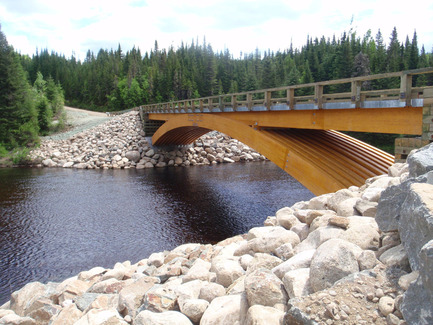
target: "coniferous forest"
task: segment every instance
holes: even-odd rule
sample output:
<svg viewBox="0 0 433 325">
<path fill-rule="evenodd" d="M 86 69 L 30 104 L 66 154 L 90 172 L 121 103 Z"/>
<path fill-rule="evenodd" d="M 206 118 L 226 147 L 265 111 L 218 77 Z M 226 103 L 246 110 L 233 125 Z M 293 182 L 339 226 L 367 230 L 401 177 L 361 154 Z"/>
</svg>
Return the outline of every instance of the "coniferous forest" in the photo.
<svg viewBox="0 0 433 325">
<path fill-rule="evenodd" d="M 98 53 L 88 52 L 83 61 L 44 49 L 31 56 L 17 54 L 8 44 L 5 36 L 0 30 L 0 93 L 0 143 L 5 147 L 28 144 L 39 134 L 48 132 L 50 119 L 56 112 L 56 104 L 51 101 L 55 96 L 57 102 L 64 100 L 70 106 L 102 111 L 117 111 L 134 107 L 142 104 L 199 97 L 335 79 L 420 68 L 433 66 L 433 55 L 425 50 L 424 46 L 419 46 L 416 31 L 411 37 L 406 36 L 404 43 L 400 41 L 395 27 L 387 38 L 380 30 L 374 35 L 370 32 L 361 36 L 352 31 L 345 32 L 340 36 L 315 38 L 307 37 L 304 45 L 298 49 L 287 43 L 286 50 L 247 53 L 236 56 L 228 50 L 217 53 L 207 41 L 193 41 L 189 44 L 182 43 L 176 48 L 160 49 L 156 40 L 152 50 L 142 53 L 138 47 L 124 52 L 119 44 L 117 49 L 100 49 Z M 433 77 L 423 75 L 414 80 L 417 86 L 433 84 Z M 380 84 L 373 82 L 368 86 L 372 89 L 386 86 L 399 87 L 395 80 L 391 79 Z M 9 96 L 7 90 L 16 91 L 16 96 Z"/>
</svg>

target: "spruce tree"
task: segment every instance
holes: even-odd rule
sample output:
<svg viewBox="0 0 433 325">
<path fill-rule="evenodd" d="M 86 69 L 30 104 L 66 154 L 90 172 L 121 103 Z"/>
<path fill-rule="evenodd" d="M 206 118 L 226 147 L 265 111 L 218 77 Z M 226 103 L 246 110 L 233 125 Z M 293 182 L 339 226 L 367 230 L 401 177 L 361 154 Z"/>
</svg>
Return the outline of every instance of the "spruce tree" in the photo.
<svg viewBox="0 0 433 325">
<path fill-rule="evenodd" d="M 37 141 L 38 128 L 33 100 L 32 92 L 27 80 L 19 58 L 14 52 L 12 47 L 8 43 L 6 37 L 2 31 L 0 25 L 0 144 L 9 149 L 19 146 L 31 145 Z"/>
</svg>

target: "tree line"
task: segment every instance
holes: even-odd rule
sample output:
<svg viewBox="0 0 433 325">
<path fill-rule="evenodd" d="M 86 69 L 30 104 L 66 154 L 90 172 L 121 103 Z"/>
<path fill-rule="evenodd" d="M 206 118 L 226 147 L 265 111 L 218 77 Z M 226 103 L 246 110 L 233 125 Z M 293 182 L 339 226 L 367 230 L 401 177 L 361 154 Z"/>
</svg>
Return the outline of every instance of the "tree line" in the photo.
<svg viewBox="0 0 433 325">
<path fill-rule="evenodd" d="M 0 149 L 27 146 L 37 142 L 38 135 L 43 135 L 53 130 L 53 117 L 59 118 L 64 101 L 71 106 L 102 111 L 117 111 L 149 103 L 202 97 L 230 93 L 373 74 L 413 69 L 433 66 L 433 55 L 425 51 L 424 46 L 419 47 L 416 31 L 410 39 L 407 35 L 405 41 L 400 44 L 396 27 L 392 30 L 389 39 L 385 40 L 380 30 L 373 37 L 371 31 L 362 36 L 351 30 L 338 37 L 307 38 L 305 44 L 299 48 L 294 48 L 291 43 L 286 50 L 246 53 L 236 57 L 228 50 L 216 52 L 204 38 L 201 44 L 197 40 L 187 44 L 183 43 L 176 49 L 172 46 L 167 49 L 160 49 L 156 40 L 152 50 L 143 53 L 136 47 L 124 52 L 119 44 L 117 49 L 102 49 L 96 54 L 89 50 L 84 60 L 79 60 L 73 55 L 69 57 L 43 49 L 32 56 L 17 54 L 0 29 Z M 399 79 L 391 79 L 372 81 L 363 86 L 371 89 L 386 87 L 399 87 Z M 414 79 L 416 86 L 433 84 L 433 76 L 422 75 Z M 340 85 L 332 87 L 346 87 Z"/>
<path fill-rule="evenodd" d="M 307 38 L 305 45 L 298 49 L 290 45 L 286 50 L 274 52 L 269 50 L 262 53 L 258 50 L 253 53 L 243 54 L 237 59 L 229 51 L 215 52 L 210 44 L 203 40 L 202 44 L 192 41 L 190 45 L 183 43 L 176 49 L 172 46 L 167 49 L 160 49 L 156 40 L 153 49 L 143 54 L 138 47 L 124 52 L 120 45 L 115 49 L 102 49 L 96 54 L 89 50 L 82 63 L 73 56 L 69 58 L 47 50 L 42 50 L 32 57 L 21 56 L 22 63 L 29 76 L 31 82 L 35 81 L 38 72 L 51 77 L 63 86 L 66 101 L 69 105 L 96 110 L 121 110 L 148 103 L 203 97 L 214 95 L 335 79 L 433 66 L 433 55 L 425 51 L 424 46 L 419 49 L 416 31 L 410 39 L 407 35 L 404 43 L 399 42 L 396 27 L 386 43 L 380 29 L 373 38 L 371 30 L 361 37 L 351 30 L 340 37 L 324 38 Z M 398 80 L 389 79 L 369 83 L 368 87 L 373 89 L 385 86 L 399 86 Z M 432 83 L 433 79 L 423 76 L 415 80 L 417 85 Z"/>
</svg>

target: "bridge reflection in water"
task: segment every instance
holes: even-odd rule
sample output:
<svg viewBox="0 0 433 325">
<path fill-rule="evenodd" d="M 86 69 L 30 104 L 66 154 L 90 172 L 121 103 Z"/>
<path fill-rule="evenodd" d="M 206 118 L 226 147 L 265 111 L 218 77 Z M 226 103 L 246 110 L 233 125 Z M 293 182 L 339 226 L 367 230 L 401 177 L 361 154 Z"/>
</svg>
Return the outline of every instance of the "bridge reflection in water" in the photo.
<svg viewBox="0 0 433 325">
<path fill-rule="evenodd" d="M 433 68 L 413 70 L 291 86 L 240 93 L 140 106 L 140 111 L 148 132 L 153 124 L 157 129 L 152 138 L 153 145 L 181 145 L 190 144 L 199 137 L 212 130 L 216 130 L 235 138 L 258 151 L 295 178 L 316 195 L 331 192 L 354 185 L 361 186 L 367 178 L 385 173 L 394 160 L 393 156 L 338 131 L 374 132 L 419 135 L 431 141 L 432 119 L 433 87 L 413 87 L 413 76 L 433 73 Z M 399 80 L 400 88 L 375 90 L 365 90 L 364 85 L 369 81 L 391 78 Z M 335 89 L 350 89 L 344 92 L 336 92 Z"/>
</svg>

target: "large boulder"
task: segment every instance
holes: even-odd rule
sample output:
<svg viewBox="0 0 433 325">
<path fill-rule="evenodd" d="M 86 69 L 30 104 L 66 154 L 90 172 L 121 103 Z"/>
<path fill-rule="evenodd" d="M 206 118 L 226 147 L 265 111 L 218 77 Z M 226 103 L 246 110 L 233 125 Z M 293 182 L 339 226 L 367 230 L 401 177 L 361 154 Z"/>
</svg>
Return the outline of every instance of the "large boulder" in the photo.
<svg viewBox="0 0 433 325">
<path fill-rule="evenodd" d="M 299 268 L 301 269 L 292 270 L 286 273 L 283 278 L 283 282 L 286 290 L 290 299 L 302 296 L 306 296 L 310 294 L 312 290 L 311 291 L 310 283 L 309 278 L 310 280 L 310 268 Z"/>
<path fill-rule="evenodd" d="M 127 153 L 126 151 L 125 157 L 130 160 L 136 163 L 140 161 L 141 157 L 139 151 L 128 151 Z"/>
<path fill-rule="evenodd" d="M 101 325 L 110 324 L 117 325 L 128 325 L 127 321 L 124 321 L 122 316 L 114 309 L 92 309 L 82 316 L 78 321 L 73 324 L 76 325 L 86 325 L 90 324 L 95 325 Z"/>
<path fill-rule="evenodd" d="M 348 275 L 359 271 L 358 261 L 357 260 L 362 251 L 358 246 L 343 239 L 330 239 L 318 247 L 312 259 L 310 269 L 310 281 L 311 287 L 314 292 L 322 290 L 330 287 L 337 281 Z"/>
<path fill-rule="evenodd" d="M 330 226 L 320 227 L 314 231 L 310 232 L 306 239 L 302 242 L 295 248 L 295 252 L 298 253 L 309 250 L 315 249 L 321 245 L 324 242 L 332 238 L 337 238 L 341 236 L 344 232 L 344 230 L 338 227 Z"/>
<path fill-rule="evenodd" d="M 14 311 L 17 315 L 22 316 L 26 316 L 29 311 L 29 307 L 38 299 L 43 296 L 46 290 L 46 285 L 39 282 L 32 282 L 27 284 L 19 290 L 12 293 L 10 303 L 10 309 Z"/>
<path fill-rule="evenodd" d="M 429 184 L 421 184 L 415 183 L 410 186 L 410 191 L 401 208 L 401 216 L 399 224 L 399 229 L 401 241 L 406 250 L 412 270 L 419 270 L 419 259 L 418 255 L 421 249 L 429 240 L 433 239 L 433 185 Z"/>
<path fill-rule="evenodd" d="M 368 217 L 364 217 L 352 216 L 347 218 L 349 222 L 349 225 L 347 230 L 339 235 L 339 238 L 343 239 L 355 244 L 363 249 L 377 250 L 379 247 L 379 241 L 380 237 L 379 230 L 377 223 L 374 218 Z"/>
<path fill-rule="evenodd" d="M 188 299 L 179 304 L 180 310 L 183 314 L 187 316 L 191 321 L 195 323 L 199 323 L 205 311 L 209 305 L 209 303 L 207 300 L 199 299 Z"/>
<path fill-rule="evenodd" d="M 413 152 L 408 156 L 407 161 L 409 168 L 409 177 L 413 178 L 424 174 L 432 170 L 433 170 L 433 143 L 426 146 L 417 150 L 417 151 Z"/>
<path fill-rule="evenodd" d="M 213 259 L 211 265 L 211 271 L 216 273 L 216 282 L 224 286 L 224 287 L 228 287 L 238 278 L 242 276 L 245 272 L 239 262 L 239 258 L 234 257 L 218 256 Z"/>
<path fill-rule="evenodd" d="M 408 324 L 433 324 L 433 271 L 433 240 L 431 240 L 426 244 L 424 245 L 419 254 L 419 262 L 420 266 L 418 279 L 414 282 L 412 282 L 403 297 L 403 301 L 401 307 L 401 311 Z"/>
<path fill-rule="evenodd" d="M 61 325 L 66 324 L 68 323 L 73 324 L 81 318 L 83 314 L 82 311 L 79 310 L 75 304 L 70 304 L 61 310 L 57 315 L 52 318 L 50 324 L 53 325 Z"/>
<path fill-rule="evenodd" d="M 280 226 L 274 227 L 258 227 L 251 229 L 248 233 L 247 237 L 248 241 L 248 245 L 251 250 L 255 252 L 273 254 L 277 248 L 286 243 L 290 243 L 294 247 L 300 243 L 300 239 L 298 235 L 294 232 L 286 229 Z"/>
<path fill-rule="evenodd" d="M 200 325 L 214 325 L 239 324 L 243 324 L 246 317 L 247 312 L 248 308 L 248 303 L 245 295 L 228 295 L 220 297 L 214 299 L 204 313 L 200 321 Z"/>
<path fill-rule="evenodd" d="M 277 304 L 285 304 L 288 298 L 282 281 L 274 274 L 269 270 L 262 269 L 253 272 L 245 277 L 245 289 L 247 296 L 249 306 L 258 305 L 268 306 L 272 307 Z"/>
<path fill-rule="evenodd" d="M 390 186 L 383 191 L 378 204 L 375 218 L 381 231 L 386 232 L 399 230 L 399 223 L 401 216 L 402 204 L 405 202 L 410 190 L 411 185 L 415 183 L 427 183 L 429 179 L 433 179 L 433 171 L 415 178 L 411 178 L 398 185 Z"/>
<path fill-rule="evenodd" d="M 149 289 L 150 290 L 154 285 L 157 278 L 147 277 L 142 277 L 120 291 L 119 296 L 118 309 L 122 314 L 129 315 L 132 317 L 136 317 L 136 312 L 142 303 L 143 297 Z"/>
<path fill-rule="evenodd" d="M 278 325 L 283 324 L 283 320 L 285 313 L 282 311 L 272 307 L 258 305 L 254 305 L 249 308 L 247 314 L 245 325 L 271 325 L 273 324 Z"/>
<path fill-rule="evenodd" d="M 316 250 L 312 249 L 314 250 L 307 250 L 297 254 L 292 257 L 286 261 L 277 266 L 272 269 L 272 272 L 276 275 L 281 279 L 283 278 L 286 273 L 292 270 L 298 269 L 301 268 L 306 268 L 310 267 L 311 261 L 314 255 Z"/>
<path fill-rule="evenodd" d="M 183 282 L 186 282 L 199 279 L 200 280 L 207 281 L 209 277 L 210 267 L 211 269 L 211 263 L 198 258 L 194 263 L 187 273 L 185 275 L 183 278 Z"/>
<path fill-rule="evenodd" d="M 177 311 L 167 311 L 159 313 L 149 311 L 148 309 L 144 311 L 140 312 L 134 320 L 134 325 L 194 325 L 186 316 L 181 313 Z"/>
<path fill-rule="evenodd" d="M 280 264 L 283 262 L 280 258 L 268 254 L 262 253 L 256 253 L 253 258 L 249 263 L 247 270 L 247 274 L 251 273 L 262 268 L 271 270 L 271 269 Z"/>
</svg>

